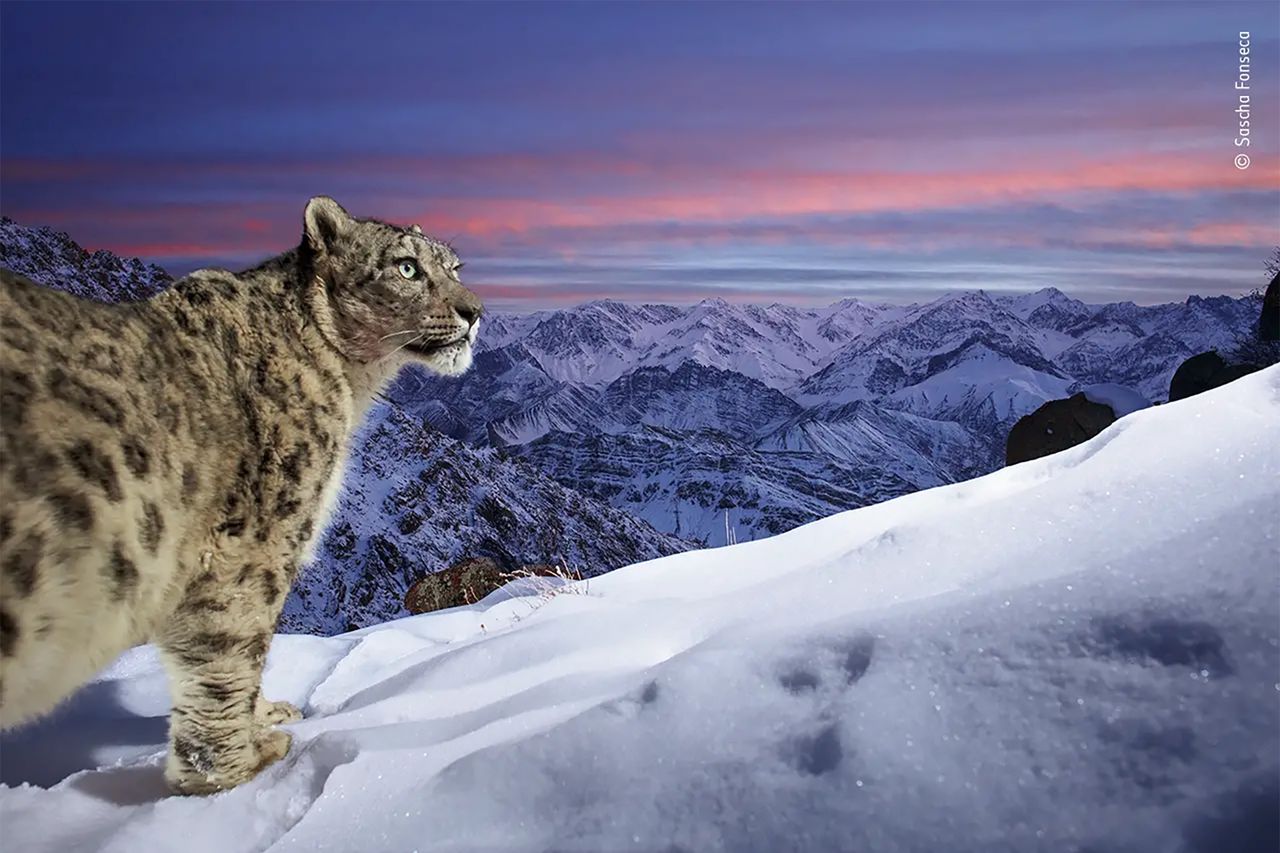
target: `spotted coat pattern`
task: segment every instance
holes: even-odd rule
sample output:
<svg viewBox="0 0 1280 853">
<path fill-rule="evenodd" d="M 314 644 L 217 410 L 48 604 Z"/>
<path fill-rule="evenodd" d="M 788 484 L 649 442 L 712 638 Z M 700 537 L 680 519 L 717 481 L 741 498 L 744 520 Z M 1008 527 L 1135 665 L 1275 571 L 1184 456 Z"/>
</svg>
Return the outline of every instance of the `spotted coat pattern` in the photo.
<svg viewBox="0 0 1280 853">
<path fill-rule="evenodd" d="M 289 736 L 271 725 L 298 718 L 297 709 L 260 696 L 261 669 L 286 592 L 317 537 L 337 490 L 350 436 L 379 390 L 408 362 L 446 374 L 461 373 L 469 364 L 482 305 L 458 280 L 458 258 L 448 246 L 411 229 L 354 218 L 329 198 L 316 197 L 306 206 L 301 246 L 244 273 L 199 270 L 148 301 L 116 305 L 88 302 L 0 269 L 0 725 L 11 726 L 45 713 L 130 645 L 154 641 L 166 665 L 173 700 L 166 779 L 180 793 L 203 793 L 236 786 L 288 752 Z"/>
</svg>

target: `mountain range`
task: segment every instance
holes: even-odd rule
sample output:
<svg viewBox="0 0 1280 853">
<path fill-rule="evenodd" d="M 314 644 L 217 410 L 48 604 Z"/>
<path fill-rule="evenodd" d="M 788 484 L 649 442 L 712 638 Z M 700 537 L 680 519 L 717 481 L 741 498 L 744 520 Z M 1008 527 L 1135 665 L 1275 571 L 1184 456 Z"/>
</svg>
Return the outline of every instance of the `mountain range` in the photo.
<svg viewBox="0 0 1280 853">
<path fill-rule="evenodd" d="M 841 511 L 990 472 L 1002 465 L 1005 439 L 1014 422 L 1043 403 L 1098 385 L 1155 403 L 1165 399 L 1171 374 L 1186 357 L 1210 349 L 1229 349 L 1251 331 L 1259 312 L 1258 299 L 1220 296 L 1162 305 L 1087 304 L 1050 287 L 1024 296 L 959 291 L 922 304 L 896 305 L 847 299 L 822 308 L 731 304 L 715 298 L 689 306 L 592 302 L 568 309 L 486 315 L 473 370 L 454 380 L 407 370 L 373 412 L 355 444 L 341 505 L 316 557 L 291 594 L 281 625 L 288 630 L 330 634 L 403 615 L 403 593 L 416 578 L 465 556 L 493 556 L 508 565 L 559 561 L 588 576 L 663 554 L 773 535 Z M 171 281 L 160 267 L 79 248 L 66 234 L 0 219 L 0 263 L 39 281 L 105 302 L 144 298 Z"/>
<path fill-rule="evenodd" d="M 1142 306 L 1132 303 L 1086 304 L 1050 287 L 1027 295 L 995 295 L 982 291 L 955 292 L 926 303 L 903 306 L 848 299 L 820 309 L 732 304 L 716 298 L 685 307 L 598 301 L 567 309 L 487 317 L 473 371 L 455 380 L 407 372 L 392 392 L 398 404 L 449 436 L 523 457 L 565 485 L 634 513 L 664 531 L 711 546 L 769 535 L 836 512 L 993 471 L 1003 464 L 1004 442 L 1013 423 L 1042 404 L 1096 385 L 1123 386 L 1153 403 L 1165 400 L 1170 377 L 1183 359 L 1208 349 L 1229 349 L 1252 329 L 1260 310 L 1256 297 L 1191 297 L 1182 303 Z"/>
<path fill-rule="evenodd" d="M 498 450 L 472 447 L 437 432 L 391 404 L 376 407 L 353 442 L 340 501 L 313 562 L 305 567 L 286 600 L 279 631 L 328 635 L 383 622 L 405 614 L 403 603 L 407 589 L 426 573 L 443 569 L 464 556 L 487 555 L 512 569 L 530 563 L 557 564 L 586 579 L 625 565 L 687 550 L 691 544 L 661 533 L 631 514 L 567 488 L 520 459 L 504 459 Z"/>
</svg>

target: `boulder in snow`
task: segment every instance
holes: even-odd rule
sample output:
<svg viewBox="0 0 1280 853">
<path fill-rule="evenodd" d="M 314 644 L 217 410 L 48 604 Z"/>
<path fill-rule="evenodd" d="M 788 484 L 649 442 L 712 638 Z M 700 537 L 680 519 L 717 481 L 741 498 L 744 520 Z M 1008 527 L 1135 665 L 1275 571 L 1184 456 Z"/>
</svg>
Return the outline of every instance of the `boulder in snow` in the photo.
<svg viewBox="0 0 1280 853">
<path fill-rule="evenodd" d="M 1261 366 L 1252 364 L 1228 364 L 1215 349 L 1192 356 L 1182 363 L 1171 379 L 1169 393 L 1169 402 L 1187 398 L 1226 384 L 1258 370 Z"/>
<path fill-rule="evenodd" d="M 1066 399 L 1049 401 L 1017 422 L 1009 434 L 1006 447 L 1006 464 L 1011 465 L 1059 452 L 1080 444 L 1096 436 L 1117 419 L 1116 414 L 1110 405 L 1093 401 L 1082 391 Z"/>
</svg>

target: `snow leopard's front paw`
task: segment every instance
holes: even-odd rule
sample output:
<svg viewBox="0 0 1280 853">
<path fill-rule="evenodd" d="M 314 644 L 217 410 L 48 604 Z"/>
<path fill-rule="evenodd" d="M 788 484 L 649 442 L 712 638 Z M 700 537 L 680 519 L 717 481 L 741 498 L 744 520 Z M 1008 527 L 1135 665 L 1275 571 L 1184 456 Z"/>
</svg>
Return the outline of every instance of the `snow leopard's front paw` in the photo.
<svg viewBox="0 0 1280 853">
<path fill-rule="evenodd" d="M 285 757 L 291 745 L 292 737 L 289 733 L 275 729 L 268 729 L 258 732 L 255 738 L 255 745 L 258 756 L 258 763 L 253 775 L 255 775 L 267 766 Z"/>
<path fill-rule="evenodd" d="M 171 742 L 164 778 L 172 790 L 181 795 L 203 795 L 233 788 L 250 780 L 266 767 L 284 757 L 291 746 L 291 737 L 288 733 L 272 728 L 262 728 L 242 739 L 240 748 L 233 750 L 203 745 L 180 737 Z"/>
<path fill-rule="evenodd" d="M 260 694 L 255 703 L 255 719 L 258 723 L 268 726 L 294 722 L 303 719 L 303 714 L 297 707 L 286 701 L 273 701 L 264 699 Z"/>
</svg>

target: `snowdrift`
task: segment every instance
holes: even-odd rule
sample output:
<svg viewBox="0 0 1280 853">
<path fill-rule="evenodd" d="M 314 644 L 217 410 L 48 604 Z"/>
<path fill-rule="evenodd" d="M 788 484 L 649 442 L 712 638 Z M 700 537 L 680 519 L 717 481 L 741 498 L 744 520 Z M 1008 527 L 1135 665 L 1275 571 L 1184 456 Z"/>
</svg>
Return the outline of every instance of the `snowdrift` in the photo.
<svg viewBox="0 0 1280 853">
<path fill-rule="evenodd" d="M 154 652 L 145 646 L 125 655 L 49 721 L 5 736 L 0 747 L 0 838 L 5 849 L 29 851 L 493 850 L 780 851 L 1276 850 L 1280 827 L 1280 367 L 1195 398 L 1134 413 L 1083 446 L 977 479 L 831 517 L 773 538 L 634 565 L 549 598 L 498 593 L 474 607 L 407 619 L 332 638 L 279 636 L 271 649 L 265 692 L 305 708 L 288 757 L 245 787 L 204 799 L 168 798 L 160 780 L 167 696 Z"/>
</svg>

